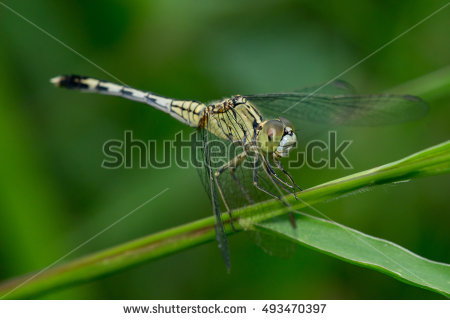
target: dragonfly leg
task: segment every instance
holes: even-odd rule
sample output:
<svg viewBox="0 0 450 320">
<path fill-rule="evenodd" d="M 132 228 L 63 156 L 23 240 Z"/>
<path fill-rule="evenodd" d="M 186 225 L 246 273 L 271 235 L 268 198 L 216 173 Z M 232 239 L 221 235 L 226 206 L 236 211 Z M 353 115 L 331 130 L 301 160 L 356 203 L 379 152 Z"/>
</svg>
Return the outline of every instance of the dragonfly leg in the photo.
<svg viewBox="0 0 450 320">
<path fill-rule="evenodd" d="M 244 161 L 247 156 L 247 152 L 244 151 L 233 159 L 235 161 L 234 165 L 230 167 L 230 175 L 231 175 L 233 179 L 239 187 L 241 191 L 244 195 L 247 200 L 250 204 L 253 204 L 254 202 L 250 197 L 248 193 L 244 187 L 239 180 L 235 173 L 236 170 L 239 165 Z"/>
<path fill-rule="evenodd" d="M 303 191 L 294 181 L 290 174 L 284 169 L 279 161 L 276 157 L 274 153 L 273 155 L 273 159 L 279 170 L 280 170 L 288 177 L 292 184 L 293 185 L 299 189 L 299 191 Z"/>
<path fill-rule="evenodd" d="M 258 157 L 259 156 L 255 155 L 254 168 L 253 179 L 253 183 L 255 187 L 274 198 L 279 200 L 285 204 L 287 205 L 280 196 L 278 196 L 267 190 L 261 186 L 259 185 L 258 172 Z M 267 169 L 265 167 L 265 172 L 269 173 L 268 172 Z"/>
<path fill-rule="evenodd" d="M 276 180 L 271 174 L 272 171 L 273 173 L 273 169 L 269 166 L 267 169 L 265 166 L 265 172 L 271 177 L 273 181 L 279 184 L 283 189 L 289 193 L 290 191 Z M 296 221 L 293 213 L 291 211 L 289 214 L 289 219 L 292 226 L 295 230 L 297 228 Z M 286 206 L 290 207 L 290 205 L 288 204 L 280 198 L 281 202 L 283 202 Z M 298 200 L 295 193 L 295 190 L 293 190 L 293 194 L 295 198 L 296 199 Z M 268 169 L 270 168 L 271 170 Z"/>
<path fill-rule="evenodd" d="M 223 202 L 225 206 L 230 217 L 230 223 L 234 231 L 236 231 L 236 230 L 233 223 L 232 211 L 227 202 L 221 185 L 219 179 L 222 174 L 228 169 L 232 170 L 237 168 L 236 167 L 244 160 L 246 156 L 246 152 L 242 152 L 242 153 L 238 155 L 227 163 L 225 164 L 217 170 L 214 174 L 215 181 Z M 248 194 L 245 191 L 237 178 L 234 174 L 234 171 L 232 171 L 232 175 L 235 180 L 238 184 L 243 192 L 248 198 Z"/>
<path fill-rule="evenodd" d="M 229 213 L 230 221 L 233 231 L 237 231 L 236 230 L 233 223 L 233 219 L 232 215 L 231 210 L 226 200 L 220 183 L 218 179 L 221 173 L 222 172 L 216 171 L 214 176 L 216 185 L 219 191 L 220 195 L 228 213 Z"/>
<path fill-rule="evenodd" d="M 272 179 L 272 181 L 277 182 L 271 174 L 272 171 L 274 174 L 274 170 L 268 165 L 269 166 L 264 166 L 265 171 Z M 290 212 L 289 216 L 290 222 L 294 229 L 297 228 L 295 218 L 292 212 Z M 290 207 L 290 205 L 284 201 L 281 197 L 277 197 L 273 195 L 271 196 L 273 196 L 280 200 L 282 203 L 289 207 Z M 255 164 L 255 171 L 254 176 L 255 174 L 257 179 L 257 167 Z M 297 198 L 294 190 L 294 196 L 297 200 Z M 287 191 L 285 187 L 281 185 L 283 188 L 283 189 Z M 269 194 L 271 194 L 264 190 L 262 190 Z M 267 164 L 267 162 L 264 163 Z"/>
<path fill-rule="evenodd" d="M 267 159 L 262 156 L 264 160 L 264 166 L 268 175 L 270 176 L 272 180 L 282 187 L 286 192 L 293 194 L 296 199 L 297 199 L 295 191 L 295 187 L 289 184 L 278 176 L 275 171 L 270 165 L 267 160 Z M 291 189 L 293 190 L 288 190 L 287 188 Z"/>
<path fill-rule="evenodd" d="M 267 174 L 271 179 L 271 180 L 279 186 L 286 192 L 290 194 L 294 193 L 292 192 L 294 191 L 287 188 L 290 188 L 292 189 L 292 186 L 286 186 L 285 182 L 283 181 L 274 173 L 272 168 L 265 163 L 264 164 L 264 169 Z M 294 195 L 295 197 L 295 192 Z"/>
<path fill-rule="evenodd" d="M 291 212 L 290 211 L 289 216 L 290 222 L 294 229 L 298 228 L 297 227 L 296 221 L 293 213 Z"/>
<path fill-rule="evenodd" d="M 250 197 L 248 193 L 244 187 L 240 182 L 235 173 L 236 169 L 237 168 L 231 168 L 230 171 L 230 173 L 233 179 L 239 187 L 249 203 L 251 204 L 255 203 L 254 202 Z"/>
</svg>

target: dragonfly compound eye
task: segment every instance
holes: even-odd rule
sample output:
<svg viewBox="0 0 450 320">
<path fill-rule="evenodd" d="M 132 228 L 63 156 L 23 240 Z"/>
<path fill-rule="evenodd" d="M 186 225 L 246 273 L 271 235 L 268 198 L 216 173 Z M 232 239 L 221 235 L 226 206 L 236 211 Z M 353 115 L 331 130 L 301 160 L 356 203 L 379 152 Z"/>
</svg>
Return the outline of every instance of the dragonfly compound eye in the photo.
<svg viewBox="0 0 450 320">
<path fill-rule="evenodd" d="M 270 153 L 274 152 L 279 144 L 283 136 L 284 132 L 284 126 L 282 122 L 278 120 L 271 120 L 261 123 L 261 129 L 258 136 L 258 146 L 264 151 Z"/>
<path fill-rule="evenodd" d="M 294 128 L 293 124 L 288 119 L 280 117 L 279 119 L 284 125 L 286 129 L 289 129 L 286 131 L 295 131 Z"/>
</svg>

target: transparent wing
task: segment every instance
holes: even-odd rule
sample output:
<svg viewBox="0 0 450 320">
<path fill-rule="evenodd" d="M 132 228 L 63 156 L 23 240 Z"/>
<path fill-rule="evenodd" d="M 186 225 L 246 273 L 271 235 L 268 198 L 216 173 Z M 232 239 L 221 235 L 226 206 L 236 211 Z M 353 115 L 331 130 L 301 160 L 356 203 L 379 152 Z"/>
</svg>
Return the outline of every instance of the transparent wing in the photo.
<svg viewBox="0 0 450 320">
<path fill-rule="evenodd" d="M 230 263 L 226 233 L 224 227 L 230 221 L 223 221 L 221 213 L 236 209 L 273 198 L 268 194 L 261 191 L 254 186 L 254 175 L 257 174 L 258 183 L 261 187 L 275 195 L 280 196 L 284 194 L 282 189 L 272 180 L 263 169 L 260 163 L 255 163 L 255 157 L 249 154 L 238 166 L 224 170 L 219 176 L 215 177 L 216 172 L 220 171 L 229 162 L 243 153 L 244 149 L 242 145 L 233 141 L 242 141 L 246 139 L 239 128 L 245 125 L 245 121 L 240 121 L 239 114 L 226 112 L 207 116 L 207 126 L 198 130 L 196 139 L 201 141 L 201 156 L 203 164 L 199 171 L 204 186 L 211 199 L 216 220 L 216 237 L 225 262 L 229 269 Z M 291 247 L 296 245 L 286 241 L 276 244 L 274 239 L 269 239 L 262 233 L 251 232 L 256 243 L 267 252 L 278 256 L 278 252 L 283 252 L 282 256 L 286 256 L 285 252 L 294 252 Z M 231 133 L 230 139 L 223 139 L 211 133 L 210 126 L 215 121 L 226 124 L 219 126 L 224 132 Z M 251 222 L 248 218 L 248 229 L 252 229 Z M 254 129 L 245 127 L 244 131 L 249 132 Z"/>
<path fill-rule="evenodd" d="M 270 255 L 282 258 L 290 258 L 295 252 L 297 248 L 297 245 L 291 241 L 281 238 L 277 235 L 269 233 L 262 228 L 259 223 L 254 223 L 255 230 L 249 232 L 250 236 L 255 243 L 259 247 L 266 253 Z M 280 219 L 286 219 L 286 217 L 280 217 Z"/>
<path fill-rule="evenodd" d="M 427 104 L 416 96 L 384 94 L 374 95 L 353 95 L 347 93 L 352 91 L 351 87 L 344 82 L 339 81 L 316 92 L 320 87 L 312 87 L 289 93 L 281 93 L 250 95 L 245 97 L 252 103 L 268 118 L 285 117 L 294 123 L 303 122 L 310 122 L 322 124 L 356 126 L 371 126 L 392 124 L 415 120 L 425 115 L 427 111 Z"/>
<path fill-rule="evenodd" d="M 214 176 L 213 167 L 214 169 L 212 147 L 214 146 L 209 142 L 211 141 L 210 134 L 206 128 L 200 128 L 193 137 L 193 142 L 195 146 L 201 145 L 201 148 L 196 147 L 197 152 L 200 148 L 200 157 L 201 165 L 198 169 L 203 184 L 211 201 L 214 215 L 215 217 L 215 225 L 216 239 L 218 243 L 218 246 L 221 251 L 223 259 L 228 270 L 230 269 L 230 257 L 227 238 L 223 221 L 222 221 L 220 204 L 218 198 L 216 185 L 214 181 Z"/>
<path fill-rule="evenodd" d="M 342 80 L 335 80 L 327 84 L 319 84 L 301 88 L 292 91 L 305 94 L 312 94 L 310 93 L 316 94 L 339 95 L 354 95 L 356 92 L 353 86 L 347 82 Z"/>
<path fill-rule="evenodd" d="M 243 141 L 245 139 L 238 128 L 245 125 L 244 121 L 235 121 L 236 117 L 239 119 L 239 114 L 234 114 L 230 116 L 229 112 L 219 113 L 220 114 L 207 115 L 207 126 L 198 130 L 196 139 L 202 141 L 197 145 L 201 145 L 201 160 L 203 164 L 199 171 L 204 186 L 210 196 L 212 195 L 210 189 L 214 187 L 216 190 L 216 197 L 221 198 L 221 197 L 216 185 L 212 185 L 210 180 L 214 180 L 214 173 L 245 150 L 240 143 L 233 143 L 233 140 Z M 267 200 L 269 196 L 262 195 L 256 191 L 253 184 L 254 164 L 254 158 L 248 155 L 234 170 L 234 174 L 231 173 L 231 168 L 227 169 L 218 177 L 218 181 L 228 205 L 231 210 L 249 205 L 260 201 Z M 218 123 L 227 123 L 227 127 L 220 125 L 219 127 L 222 131 L 232 134 L 229 139 L 220 138 L 211 132 L 210 127 L 214 120 Z M 220 211 L 226 212 L 226 207 L 220 198 L 218 202 Z M 266 177 L 262 176 L 261 183 L 267 186 Z M 254 128 L 245 128 L 245 131 L 249 132 Z"/>
</svg>

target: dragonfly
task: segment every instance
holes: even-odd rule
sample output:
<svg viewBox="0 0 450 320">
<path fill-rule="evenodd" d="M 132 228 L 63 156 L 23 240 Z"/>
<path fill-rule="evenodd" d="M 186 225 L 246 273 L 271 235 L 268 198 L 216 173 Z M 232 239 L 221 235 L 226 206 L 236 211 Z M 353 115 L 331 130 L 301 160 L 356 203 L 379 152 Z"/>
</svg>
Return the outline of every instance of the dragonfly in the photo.
<svg viewBox="0 0 450 320">
<path fill-rule="evenodd" d="M 211 201 L 215 220 L 216 239 L 227 268 L 230 269 L 230 257 L 225 224 L 229 223 L 230 227 L 234 229 L 232 212 L 239 207 L 274 198 L 288 205 L 284 200 L 285 195 L 290 194 L 295 195 L 302 190 L 283 166 L 281 159 L 287 158 L 292 150 L 297 147 L 297 135 L 308 124 L 342 126 L 371 126 L 393 124 L 415 120 L 423 116 L 427 110 L 427 104 L 420 98 L 409 95 L 381 94 L 356 95 L 352 86 L 343 80 L 336 80 L 325 85 L 313 86 L 284 93 L 276 93 L 245 95 L 237 95 L 207 104 L 192 100 L 177 100 L 123 85 L 79 75 L 66 75 L 52 78 L 51 83 L 58 87 L 121 97 L 143 103 L 167 113 L 184 124 L 197 129 L 193 139 L 200 144 L 201 161 L 203 165 L 200 170 L 203 183 Z M 291 223 L 295 229 L 295 220 L 291 218 Z M 224 213 L 228 213 L 228 217 L 224 218 Z"/>
</svg>

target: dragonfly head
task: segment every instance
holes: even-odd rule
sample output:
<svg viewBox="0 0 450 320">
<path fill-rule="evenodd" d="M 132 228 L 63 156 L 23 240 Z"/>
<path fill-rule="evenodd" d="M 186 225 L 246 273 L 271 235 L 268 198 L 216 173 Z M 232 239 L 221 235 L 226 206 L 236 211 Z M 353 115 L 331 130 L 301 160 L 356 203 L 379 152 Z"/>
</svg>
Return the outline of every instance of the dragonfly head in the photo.
<svg viewBox="0 0 450 320">
<path fill-rule="evenodd" d="M 260 124 L 258 128 L 257 138 L 258 146 L 264 151 L 270 153 L 274 153 L 277 158 L 286 157 L 289 155 L 289 151 L 297 144 L 297 140 L 292 123 L 288 120 L 283 118 L 274 119 L 265 121 Z"/>
</svg>

